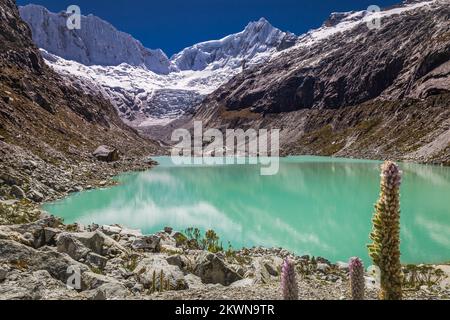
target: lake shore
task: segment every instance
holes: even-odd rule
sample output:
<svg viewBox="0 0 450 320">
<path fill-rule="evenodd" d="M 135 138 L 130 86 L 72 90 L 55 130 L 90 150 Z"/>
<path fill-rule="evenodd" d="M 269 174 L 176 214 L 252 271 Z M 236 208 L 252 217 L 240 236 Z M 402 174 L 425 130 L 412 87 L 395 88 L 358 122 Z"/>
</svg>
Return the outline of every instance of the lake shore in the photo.
<svg viewBox="0 0 450 320">
<path fill-rule="evenodd" d="M 174 165 L 169 157 L 154 158 L 160 164 L 151 171 L 124 174 L 118 177 L 119 186 L 79 193 L 59 201 L 46 204 L 43 208 L 50 213 L 63 218 L 69 223 L 78 222 L 84 224 L 120 224 L 140 229 L 145 233 L 153 233 L 169 225 L 178 230 L 184 230 L 188 227 L 196 227 L 204 231 L 213 229 L 220 235 L 225 245 L 230 241 L 234 247 L 271 246 L 282 247 L 298 254 L 311 254 L 324 256 L 333 261 L 345 260 L 353 256 L 359 256 L 366 264 L 370 262 L 366 247 L 371 229 L 373 206 L 379 194 L 379 169 L 382 162 L 374 161 L 305 156 L 280 159 L 278 175 L 261 178 L 259 165 Z M 402 261 L 406 263 L 438 263 L 450 259 L 447 253 L 445 228 L 434 229 L 435 225 L 448 226 L 450 222 L 445 198 L 450 186 L 450 170 L 440 167 L 401 163 L 401 167 L 404 172 L 404 184 L 402 188 Z"/>
<path fill-rule="evenodd" d="M 351 300 L 348 277 L 348 266 L 343 262 L 331 262 L 325 258 L 301 257 L 280 248 L 274 249 L 258 247 L 229 252 L 210 253 L 206 250 L 192 249 L 177 241 L 178 232 L 169 229 L 150 235 L 143 235 L 139 230 L 131 230 L 117 225 L 109 226 L 97 226 L 65 225 L 59 219 L 49 216 L 40 209 L 40 205 L 32 200 L 5 200 L 0 203 L 2 221 L 0 230 L 0 299 L 131 299 L 146 300 L 169 299 L 199 300 L 208 299 L 251 300 L 282 299 L 279 287 L 280 267 L 283 259 L 290 258 L 296 262 L 300 299 L 311 300 Z M 423 284 L 417 283 L 405 290 L 405 299 L 433 300 L 438 299 L 450 299 L 450 288 L 448 279 L 441 279 L 436 283 Z M 99 179 L 80 179 L 75 182 L 85 189 L 112 186 L 116 183 L 113 177 L 124 171 L 143 170 L 153 167 L 157 163 L 144 161 L 139 164 L 135 162 L 131 165 L 125 162 L 117 167 L 110 166 L 110 171 Z M 66 285 L 68 276 L 66 268 L 76 265 L 82 270 L 82 287 L 78 290 L 68 289 Z M 374 277 L 366 273 L 366 299 L 377 299 L 378 289 Z M 443 269 L 446 275 L 450 275 L 449 265 L 429 265 L 428 272 Z M 58 192 L 48 198 L 54 200 L 66 197 L 71 192 Z M 166 280 L 160 281 L 156 275 L 162 272 Z M 106 165 L 101 163 L 94 170 L 100 170 Z M 218 272 L 207 273 L 210 268 Z"/>
</svg>

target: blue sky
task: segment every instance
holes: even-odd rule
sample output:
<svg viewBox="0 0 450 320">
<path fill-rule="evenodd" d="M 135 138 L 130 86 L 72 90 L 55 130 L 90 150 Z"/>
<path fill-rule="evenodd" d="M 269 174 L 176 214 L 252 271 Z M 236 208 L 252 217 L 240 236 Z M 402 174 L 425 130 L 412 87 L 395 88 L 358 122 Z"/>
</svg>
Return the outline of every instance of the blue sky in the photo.
<svg viewBox="0 0 450 320">
<path fill-rule="evenodd" d="M 17 0 L 17 5 L 24 5 L 30 3 L 40 4 L 55 12 L 63 11 L 70 5 L 75 4 L 80 6 L 83 15 L 94 14 L 108 21 L 120 30 L 131 34 L 149 48 L 161 48 L 170 56 L 188 46 L 202 41 L 218 39 L 229 34 L 239 32 L 251 21 L 257 20 L 261 17 L 265 17 L 275 26 L 285 31 L 290 31 L 299 35 L 313 28 L 319 27 L 331 12 L 341 11 L 362 10 L 373 4 L 384 7 L 401 2 L 400 0 L 306 0 L 158 0 L 154 1 L 136 0 Z"/>
</svg>

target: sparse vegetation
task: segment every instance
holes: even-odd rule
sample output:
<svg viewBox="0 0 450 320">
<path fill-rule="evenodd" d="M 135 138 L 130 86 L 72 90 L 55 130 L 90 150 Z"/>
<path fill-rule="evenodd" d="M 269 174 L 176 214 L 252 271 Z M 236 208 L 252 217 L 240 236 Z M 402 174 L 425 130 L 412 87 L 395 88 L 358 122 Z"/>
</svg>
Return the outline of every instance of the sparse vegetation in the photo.
<svg viewBox="0 0 450 320">
<path fill-rule="evenodd" d="M 184 234 L 180 233 L 176 234 L 178 235 L 175 235 L 176 245 L 179 247 L 185 246 L 187 243 L 188 239 Z"/>
<path fill-rule="evenodd" d="M 403 279 L 403 286 L 408 289 L 418 290 L 423 286 L 431 287 L 438 284 L 447 277 L 444 271 L 438 268 L 428 265 L 411 265 L 406 265 L 403 269 L 404 278 Z"/>
<path fill-rule="evenodd" d="M 428 97 L 424 100 L 386 101 L 371 101 L 355 106 L 334 110 L 325 110 L 319 114 L 309 110 L 304 129 L 299 131 L 299 135 L 296 141 L 282 147 L 282 154 L 309 154 L 326 156 L 337 155 L 343 157 L 354 157 L 368 159 L 377 159 L 388 158 L 400 160 L 406 157 L 410 160 L 414 159 L 419 162 L 432 163 L 441 163 L 448 166 L 450 162 L 448 147 L 424 156 L 412 154 L 421 147 L 432 142 L 447 129 L 444 124 L 439 125 L 435 120 L 449 118 L 450 112 L 448 105 L 449 94 L 441 94 Z"/>
<path fill-rule="evenodd" d="M 151 285 L 150 289 L 148 291 L 149 294 L 153 294 L 157 292 L 162 293 L 166 291 L 169 291 L 173 289 L 171 286 L 170 280 L 165 274 L 163 270 L 162 270 L 158 273 L 158 275 L 155 269 L 152 274 Z"/>
<path fill-rule="evenodd" d="M 214 230 L 209 230 L 203 235 L 199 228 L 189 228 L 185 230 L 186 236 L 182 235 L 178 237 L 180 241 L 186 244 L 189 249 L 193 249 L 206 250 L 213 253 L 223 252 L 223 247 L 221 243 L 219 237 Z"/>
<path fill-rule="evenodd" d="M 90 269 L 92 270 L 90 271 L 96 274 L 102 275 L 103 273 L 103 272 L 100 268 L 96 267 L 91 267 Z"/>
<path fill-rule="evenodd" d="M 314 272 L 316 268 L 316 263 L 313 263 L 306 260 L 300 260 L 300 262 L 296 264 L 297 272 L 304 278 L 306 278 Z"/>
<path fill-rule="evenodd" d="M 230 241 L 228 243 L 228 248 L 225 253 L 228 259 L 229 258 L 236 257 L 236 251 L 234 250 L 232 245 Z"/>
</svg>

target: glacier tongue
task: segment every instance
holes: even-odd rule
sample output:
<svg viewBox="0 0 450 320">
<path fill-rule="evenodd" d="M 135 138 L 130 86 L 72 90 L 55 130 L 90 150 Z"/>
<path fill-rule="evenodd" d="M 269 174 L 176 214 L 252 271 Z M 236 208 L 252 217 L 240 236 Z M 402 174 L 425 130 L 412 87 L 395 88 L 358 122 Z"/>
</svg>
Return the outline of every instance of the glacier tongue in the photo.
<svg viewBox="0 0 450 320">
<path fill-rule="evenodd" d="M 144 68 L 133 66 L 123 63 L 117 66 L 87 66 L 77 62 L 64 59 L 40 49 L 47 64 L 66 78 L 68 82 L 92 94 L 100 93 L 112 102 L 117 109 L 120 115 L 129 125 L 136 126 L 161 125 L 178 118 L 191 110 L 203 100 L 204 96 L 212 92 L 243 69 L 235 68 L 226 67 L 215 70 L 209 68 L 199 71 L 188 70 L 170 73 L 166 75 L 157 74 Z"/>
</svg>

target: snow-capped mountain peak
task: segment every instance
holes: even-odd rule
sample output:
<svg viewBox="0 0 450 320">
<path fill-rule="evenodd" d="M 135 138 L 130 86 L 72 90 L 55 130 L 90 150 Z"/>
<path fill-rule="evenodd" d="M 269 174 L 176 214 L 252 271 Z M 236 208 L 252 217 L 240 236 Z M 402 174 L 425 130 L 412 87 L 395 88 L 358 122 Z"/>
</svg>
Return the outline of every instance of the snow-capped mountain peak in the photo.
<svg viewBox="0 0 450 320">
<path fill-rule="evenodd" d="M 227 36 L 219 40 L 208 41 L 196 44 L 183 50 L 171 58 L 172 62 L 181 70 L 204 70 L 209 66 L 214 69 L 228 66 L 233 68 L 240 67 L 254 58 L 259 54 L 286 48 L 294 44 L 296 39 L 295 35 L 284 32 L 272 26 L 264 17 L 258 21 L 249 23 L 243 31 L 238 33 Z"/>
</svg>

